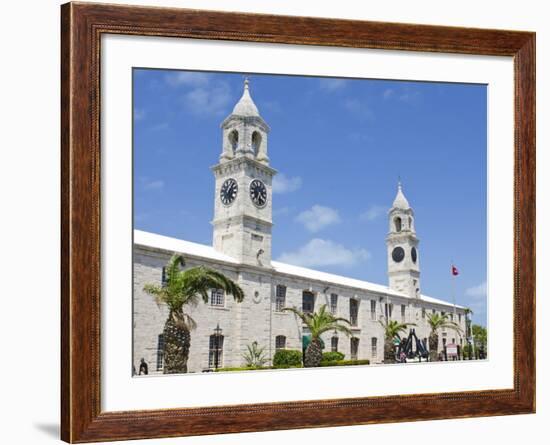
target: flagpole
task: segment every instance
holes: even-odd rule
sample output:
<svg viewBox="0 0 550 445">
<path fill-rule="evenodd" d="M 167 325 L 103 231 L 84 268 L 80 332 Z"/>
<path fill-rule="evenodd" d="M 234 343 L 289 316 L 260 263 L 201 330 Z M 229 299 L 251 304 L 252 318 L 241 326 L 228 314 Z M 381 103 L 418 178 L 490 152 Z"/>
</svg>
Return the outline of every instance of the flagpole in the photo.
<svg viewBox="0 0 550 445">
<path fill-rule="evenodd" d="M 456 286 L 455 282 L 456 276 L 454 272 L 454 264 L 452 260 L 451 262 L 451 267 L 452 287 L 452 291 L 453 311 L 453 319 L 456 315 L 456 299 L 455 294 L 456 290 Z"/>
</svg>

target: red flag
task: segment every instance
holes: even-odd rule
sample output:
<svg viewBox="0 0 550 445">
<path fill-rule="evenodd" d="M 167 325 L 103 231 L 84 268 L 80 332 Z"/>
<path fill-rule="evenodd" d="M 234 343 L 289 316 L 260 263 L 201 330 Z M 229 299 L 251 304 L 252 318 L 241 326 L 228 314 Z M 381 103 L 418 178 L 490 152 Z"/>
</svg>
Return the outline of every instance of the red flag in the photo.
<svg viewBox="0 0 550 445">
<path fill-rule="evenodd" d="M 458 276 L 459 274 L 459 272 L 456 266 L 452 265 L 451 270 L 452 275 L 454 276 Z"/>
</svg>

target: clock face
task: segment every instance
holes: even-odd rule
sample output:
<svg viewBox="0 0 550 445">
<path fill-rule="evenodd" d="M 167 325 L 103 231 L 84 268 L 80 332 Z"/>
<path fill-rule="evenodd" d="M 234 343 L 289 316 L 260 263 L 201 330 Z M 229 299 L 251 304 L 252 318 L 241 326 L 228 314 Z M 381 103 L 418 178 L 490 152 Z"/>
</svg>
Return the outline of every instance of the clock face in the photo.
<svg viewBox="0 0 550 445">
<path fill-rule="evenodd" d="M 403 248 L 398 246 L 399 247 L 395 247 L 392 252 L 392 257 L 394 261 L 398 263 L 402 261 L 404 259 L 405 253 L 404 249 Z"/>
<path fill-rule="evenodd" d="M 411 256 L 413 263 L 416 263 L 417 259 L 417 251 L 415 247 L 412 247 L 411 252 Z"/>
<path fill-rule="evenodd" d="M 221 202 L 225 205 L 230 205 L 235 199 L 237 195 L 238 189 L 238 185 L 235 179 L 229 177 L 223 184 L 220 191 L 220 198 Z"/>
<path fill-rule="evenodd" d="M 250 197 L 253 203 L 258 207 L 264 207 L 267 202 L 267 192 L 265 184 L 261 180 L 256 179 L 251 182 L 250 187 Z"/>
</svg>

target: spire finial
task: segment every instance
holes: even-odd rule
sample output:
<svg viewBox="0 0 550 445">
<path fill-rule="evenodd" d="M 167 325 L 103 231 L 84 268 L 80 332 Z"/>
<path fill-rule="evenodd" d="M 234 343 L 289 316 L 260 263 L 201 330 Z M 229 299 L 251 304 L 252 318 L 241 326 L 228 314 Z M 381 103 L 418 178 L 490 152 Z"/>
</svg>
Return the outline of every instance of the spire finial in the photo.
<svg viewBox="0 0 550 445">
<path fill-rule="evenodd" d="M 409 204 L 403 193 L 401 177 L 399 175 L 398 178 L 398 188 L 397 192 L 396 197 L 393 203 L 393 208 L 398 208 L 405 209 L 410 208 Z"/>
<path fill-rule="evenodd" d="M 253 116 L 260 117 L 259 112 L 250 95 L 249 86 L 249 77 L 244 75 L 244 87 L 242 95 L 240 99 L 233 109 L 233 115 L 242 116 Z"/>
</svg>

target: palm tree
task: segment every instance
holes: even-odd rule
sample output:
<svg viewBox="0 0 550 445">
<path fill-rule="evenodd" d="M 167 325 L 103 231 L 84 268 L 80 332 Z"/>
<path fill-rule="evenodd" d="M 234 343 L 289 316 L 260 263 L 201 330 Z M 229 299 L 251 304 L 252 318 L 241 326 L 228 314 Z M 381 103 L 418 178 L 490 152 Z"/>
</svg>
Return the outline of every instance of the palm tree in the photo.
<svg viewBox="0 0 550 445">
<path fill-rule="evenodd" d="M 321 335 L 326 332 L 331 331 L 339 331 L 348 335 L 352 335 L 351 329 L 342 323 L 350 324 L 349 320 L 340 317 L 336 317 L 327 310 L 327 304 L 321 306 L 318 312 L 310 313 L 305 313 L 295 308 L 283 308 L 283 311 L 288 311 L 292 312 L 300 318 L 310 331 L 311 340 L 305 351 L 304 362 L 304 367 L 319 367 L 322 359 L 322 348 Z"/>
<path fill-rule="evenodd" d="M 244 297 L 244 292 L 237 284 L 221 273 L 203 266 L 194 267 L 184 271 L 180 270 L 180 266 L 185 265 L 182 255 L 174 254 L 171 258 L 166 268 L 166 281 L 163 285 L 153 284 L 144 285 L 144 291 L 154 296 L 158 305 L 164 304 L 170 309 L 164 328 L 164 374 L 186 373 L 191 339 L 190 331 L 196 327 L 196 323 L 188 313 L 184 312 L 184 308 L 189 305 L 196 306 L 202 297 L 203 302 L 208 303 L 210 289 L 221 289 L 226 293 L 232 295 L 237 302 L 241 302 Z"/>
<path fill-rule="evenodd" d="M 401 323 L 395 320 L 390 320 L 386 322 L 379 320 L 379 322 L 382 326 L 384 330 L 384 363 L 395 363 L 395 350 L 394 339 L 396 338 L 400 340 L 400 333 L 405 332 L 409 326 L 415 326 L 415 323 Z"/>
<path fill-rule="evenodd" d="M 451 329 L 459 333 L 463 332 L 462 331 L 459 325 L 455 321 L 450 321 L 447 314 L 432 313 L 427 319 L 429 325 L 431 330 L 429 337 L 429 351 L 430 361 L 436 361 L 438 356 L 438 346 L 439 342 L 438 331 L 440 329 Z"/>
<path fill-rule="evenodd" d="M 470 308 L 465 308 L 464 312 L 465 316 L 465 322 L 466 330 L 465 334 L 467 342 L 468 350 L 468 357 L 470 361 L 472 359 L 473 345 L 471 341 L 470 341 L 472 336 L 471 327 L 471 319 L 473 312 Z"/>
</svg>

